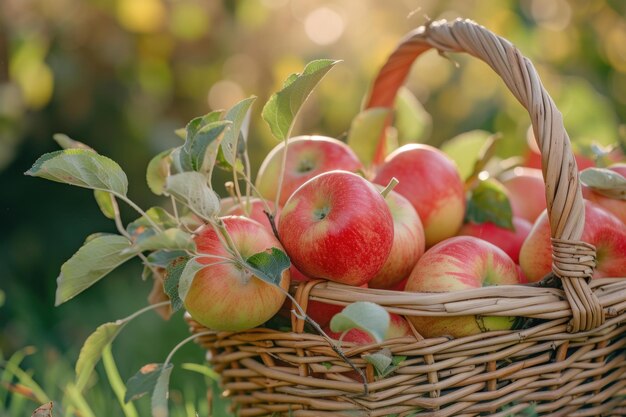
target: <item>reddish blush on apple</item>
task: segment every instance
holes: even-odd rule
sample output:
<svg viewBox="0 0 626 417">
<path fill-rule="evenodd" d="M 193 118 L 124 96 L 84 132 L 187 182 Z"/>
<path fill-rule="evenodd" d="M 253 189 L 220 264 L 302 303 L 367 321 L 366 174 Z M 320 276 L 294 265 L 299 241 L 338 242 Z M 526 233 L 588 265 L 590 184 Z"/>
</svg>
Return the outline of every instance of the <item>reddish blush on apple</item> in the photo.
<svg viewBox="0 0 626 417">
<path fill-rule="evenodd" d="M 400 183 L 393 189 L 409 200 L 418 213 L 424 229 L 426 247 L 429 247 L 444 239 L 455 235 L 461 226 L 464 218 L 466 203 L 464 185 L 455 163 L 448 156 L 438 149 L 431 146 L 420 144 L 409 144 L 401 147 L 389 154 L 374 179 L 375 183 L 385 186 L 394 177 L 398 179 Z"/>
<path fill-rule="evenodd" d="M 622 277 L 626 269 L 626 225 L 615 216 L 592 202 L 585 200 L 585 224 L 580 240 L 595 245 L 597 254 L 596 267 L 592 278 L 615 277 Z M 552 264 L 552 247 L 550 237 L 550 228 L 547 211 L 544 211 L 534 224 L 532 230 L 522 246 L 520 253 L 520 265 L 529 282 L 537 282 L 551 272 Z"/>
<path fill-rule="evenodd" d="M 308 180 L 322 173 L 334 170 L 341 170 L 356 172 L 362 169 L 362 165 L 354 151 L 344 143 L 336 139 L 322 136 L 298 136 L 288 140 L 287 155 L 283 181 L 280 196 L 279 205 L 283 206 L 287 200 L 297 188 Z M 256 188 L 265 199 L 275 201 L 278 186 L 285 142 L 282 142 L 270 151 L 261 165 L 256 180 Z"/>
<path fill-rule="evenodd" d="M 517 167 L 510 171 L 504 174 L 500 180 L 507 190 L 514 217 L 519 217 L 533 223 L 546 207 L 545 184 L 542 173 L 540 169 L 520 167 Z"/>
<path fill-rule="evenodd" d="M 286 297 L 285 293 L 288 289 L 290 281 L 289 270 L 284 270 L 280 284 L 284 291 L 246 272 L 233 262 L 224 263 L 222 259 L 232 257 L 223 246 L 215 231 L 211 226 L 205 225 L 197 233 L 195 240 L 198 252 L 209 256 L 199 258 L 199 262 L 207 265 L 195 275 L 184 302 L 185 307 L 194 320 L 211 329 L 223 331 L 240 331 L 256 327 L 264 323 L 279 311 Z M 223 218 L 225 226 L 238 250 L 244 258 L 274 247 L 282 249 L 280 242 L 261 224 L 248 218 L 236 216 L 228 216 Z"/>
<path fill-rule="evenodd" d="M 278 224 L 278 232 L 286 251 L 296 268 L 309 277 L 322 278 L 349 285 L 359 286 L 368 282 L 378 273 L 389 255 L 393 241 L 393 219 L 386 202 L 373 184 L 353 173 L 338 170 L 321 174 L 308 181 L 295 191 L 284 206 Z"/>
<path fill-rule="evenodd" d="M 479 224 L 469 222 L 464 224 L 458 234 L 460 236 L 473 236 L 482 239 L 491 243 L 503 250 L 515 263 L 519 263 L 519 252 L 524 241 L 530 232 L 532 224 L 526 220 L 518 217 L 513 217 L 512 221 L 514 229 L 512 230 L 499 226 L 491 222 L 487 222 Z"/>
<path fill-rule="evenodd" d="M 416 292 L 450 292 L 495 285 L 512 285 L 520 283 L 516 265 L 504 251 L 489 242 L 470 236 L 458 236 L 444 240 L 426 251 L 417 263 L 408 280 L 405 291 Z M 445 336 L 452 336 L 456 338 L 477 334 L 485 331 L 510 329 L 516 319 L 510 317 L 488 316 L 479 317 L 473 316 L 444 317 L 424 316 L 407 316 L 419 333 L 426 338 Z"/>
</svg>

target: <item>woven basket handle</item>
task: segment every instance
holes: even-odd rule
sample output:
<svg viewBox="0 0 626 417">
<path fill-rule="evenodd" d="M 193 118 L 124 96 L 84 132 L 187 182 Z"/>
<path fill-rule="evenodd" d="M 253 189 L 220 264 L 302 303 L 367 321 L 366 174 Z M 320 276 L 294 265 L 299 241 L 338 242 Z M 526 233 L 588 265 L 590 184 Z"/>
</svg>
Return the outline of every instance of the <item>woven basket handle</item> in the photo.
<svg viewBox="0 0 626 417">
<path fill-rule="evenodd" d="M 452 22 L 436 21 L 420 27 L 409 33 L 400 43 L 381 69 L 373 85 L 366 108 L 379 107 L 392 108 L 398 89 L 403 85 L 413 63 L 418 56 L 432 48 L 445 52 L 465 52 L 486 62 L 503 80 L 512 93 L 527 110 L 531 118 L 534 134 L 542 154 L 542 168 L 546 189 L 547 208 L 550 221 L 553 252 L 552 270 L 561 280 L 572 311 L 571 332 L 590 330 L 604 323 L 604 312 L 597 298 L 588 285 L 595 266 L 595 247 L 580 241 L 584 224 L 584 206 L 578 176 L 578 170 L 561 115 L 551 98 L 544 88 L 534 67 L 511 43 L 472 21 L 459 19 Z M 380 164 L 384 158 L 381 140 L 373 164 Z"/>
</svg>

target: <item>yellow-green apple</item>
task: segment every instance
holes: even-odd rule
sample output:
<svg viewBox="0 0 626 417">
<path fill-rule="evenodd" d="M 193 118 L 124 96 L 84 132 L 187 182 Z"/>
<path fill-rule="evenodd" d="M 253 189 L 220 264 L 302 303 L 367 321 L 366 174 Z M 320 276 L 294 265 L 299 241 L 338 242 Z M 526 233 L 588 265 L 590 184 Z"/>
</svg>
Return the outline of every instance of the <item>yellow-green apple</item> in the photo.
<svg viewBox="0 0 626 417">
<path fill-rule="evenodd" d="M 370 288 L 391 288 L 408 276 L 425 249 L 425 240 L 423 227 L 419 216 L 409 200 L 392 190 L 385 197 L 393 219 L 394 227 L 394 239 L 390 253 L 384 265 L 372 280 L 368 284 Z"/>
<path fill-rule="evenodd" d="M 487 222 L 479 224 L 471 222 L 465 223 L 461 228 L 458 234 L 460 236 L 473 236 L 487 241 L 502 249 L 517 264 L 519 260 L 519 252 L 524 241 L 530 232 L 532 225 L 530 222 L 522 218 L 514 216 L 512 220 L 513 226 L 513 230 L 499 226 L 491 222 Z"/>
<path fill-rule="evenodd" d="M 520 283 L 516 265 L 504 251 L 489 242 L 470 236 L 458 236 L 444 240 L 426 251 L 417 263 L 408 280 L 405 291 L 416 292 L 450 292 L 495 285 L 512 285 Z M 457 338 L 475 334 L 485 331 L 510 329 L 514 322 L 514 318 L 508 317 L 484 316 L 480 317 L 472 316 L 443 317 L 421 316 L 407 316 L 418 332 L 428 338 L 449 335 Z"/>
<path fill-rule="evenodd" d="M 420 144 L 407 144 L 389 154 L 373 180 L 376 184 L 386 185 L 394 177 L 398 179 L 400 183 L 393 189 L 409 200 L 418 213 L 424 228 L 426 246 L 430 247 L 436 243 L 456 234 L 462 224 L 465 212 L 465 194 L 464 185 L 455 163 L 441 151 L 431 146 Z"/>
<path fill-rule="evenodd" d="M 597 264 L 592 278 L 613 277 L 622 277 L 626 271 L 626 225 L 615 216 L 592 202 L 585 200 L 585 222 L 581 240 L 596 246 Z M 529 282 L 535 282 L 540 280 L 551 271 L 552 261 L 552 251 L 549 221 L 545 210 L 536 221 L 530 233 L 522 246 L 520 253 L 520 265 Z"/>
<path fill-rule="evenodd" d="M 407 321 L 402 316 L 393 313 L 389 313 L 390 318 L 389 327 L 383 339 L 386 340 L 408 336 L 414 336 Z M 369 332 L 356 328 L 354 328 L 346 332 L 346 333 L 341 340 L 345 342 L 351 342 L 360 345 L 364 345 L 376 343 L 375 339 Z M 339 340 L 342 334 L 339 332 L 334 332 L 327 327 L 323 329 L 331 339 Z"/>
<path fill-rule="evenodd" d="M 195 275 L 184 301 L 185 307 L 194 320 L 211 329 L 227 331 L 238 331 L 253 328 L 265 322 L 278 312 L 286 298 L 285 291 L 249 273 L 233 262 L 224 262 L 223 258 L 232 258 L 215 231 L 211 226 L 206 225 L 197 231 L 195 241 L 198 253 L 208 256 L 199 258 L 199 262 L 207 265 Z M 274 247 L 283 250 L 280 242 L 260 223 L 241 216 L 228 216 L 222 218 L 226 228 L 240 254 L 245 258 Z M 286 291 L 290 282 L 289 269 L 283 272 L 280 287 Z"/>
<path fill-rule="evenodd" d="M 249 218 L 258 222 L 265 226 L 272 234 L 273 232 L 271 225 L 265 211 L 268 207 L 270 211 L 274 211 L 275 205 L 273 201 L 266 200 L 265 203 L 262 199 L 254 197 L 247 200 L 244 198 L 242 202 L 234 205 L 227 210 L 226 215 L 235 215 L 249 217 Z M 277 218 L 279 214 L 278 210 L 275 220 L 275 224 L 277 222 Z"/>
<path fill-rule="evenodd" d="M 368 282 L 377 274 L 389 255 L 393 241 L 393 220 L 387 203 L 372 183 L 353 173 L 340 170 L 336 170 L 321 174 L 309 180 L 296 190 L 283 207 L 278 224 L 279 236 L 291 260 L 299 270 L 307 276 L 326 279 L 350 285 L 358 286 Z"/>
<path fill-rule="evenodd" d="M 502 175 L 500 180 L 507 190 L 512 211 L 514 216 L 522 218 L 532 223 L 534 223 L 537 218 L 546 207 L 545 185 L 541 169 L 521 167 L 516 168 Z"/>
<path fill-rule="evenodd" d="M 593 202 L 613 214 L 620 219 L 626 225 L 626 200 L 622 200 L 606 196 L 596 192 L 591 188 L 583 185 L 582 188 L 583 197 L 588 200 Z M 606 167 L 609 169 L 625 177 L 626 177 L 626 163 L 617 163 Z"/>
<path fill-rule="evenodd" d="M 319 174 L 333 170 L 344 170 L 357 173 L 363 167 L 357 156 L 346 144 L 336 139 L 322 136 L 298 136 L 288 140 L 287 156 L 279 203 L 282 206 L 294 191 L 305 182 Z M 256 180 L 256 188 L 265 199 L 275 200 L 278 186 L 284 148 L 284 142 L 282 142 L 270 151 L 261 165 Z"/>
</svg>

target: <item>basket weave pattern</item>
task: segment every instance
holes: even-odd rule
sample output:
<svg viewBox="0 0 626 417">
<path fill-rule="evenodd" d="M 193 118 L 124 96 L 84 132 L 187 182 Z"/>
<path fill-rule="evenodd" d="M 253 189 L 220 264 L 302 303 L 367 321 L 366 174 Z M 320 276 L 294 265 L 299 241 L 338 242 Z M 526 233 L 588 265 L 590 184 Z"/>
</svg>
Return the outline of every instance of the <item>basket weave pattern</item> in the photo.
<svg viewBox="0 0 626 417">
<path fill-rule="evenodd" d="M 543 87 L 532 64 L 510 43 L 471 21 L 459 20 L 452 22 L 440 21 L 418 28 L 404 38 L 383 67 L 374 83 L 367 107 L 391 107 L 398 89 L 403 83 L 415 58 L 432 47 L 442 52 L 466 52 L 489 64 L 528 111 L 541 153 L 553 247 L 553 274 L 563 283 L 563 289 L 516 286 L 489 287 L 457 292 L 421 294 L 357 288 L 320 280 L 307 282 L 291 287 L 296 299 L 305 310 L 310 299 L 343 306 L 356 301 L 373 301 L 391 312 L 407 316 L 515 316 L 533 319 L 524 330 L 490 332 L 452 340 L 444 337 L 425 339 L 415 332 L 415 337 L 398 338 L 367 346 L 341 345 L 346 356 L 367 375 L 367 387 L 353 378 L 355 372 L 330 346 L 322 336 L 304 332 L 304 321 L 292 315 L 292 332 L 261 328 L 235 333 L 217 332 L 199 337 L 198 342 L 208 350 L 216 371 L 221 374 L 223 386 L 242 416 L 272 415 L 317 416 L 345 415 L 356 416 L 474 416 L 478 415 L 505 416 L 515 415 L 533 404 L 538 415 L 561 416 L 626 416 L 626 278 L 590 280 L 595 264 L 595 247 L 579 241 L 584 223 L 584 208 L 575 161 L 560 113 Z M 384 349 L 403 359 L 393 373 L 383 378 L 376 377 L 374 368 L 360 356 Z M 207 331 L 187 316 L 192 332 Z"/>
</svg>

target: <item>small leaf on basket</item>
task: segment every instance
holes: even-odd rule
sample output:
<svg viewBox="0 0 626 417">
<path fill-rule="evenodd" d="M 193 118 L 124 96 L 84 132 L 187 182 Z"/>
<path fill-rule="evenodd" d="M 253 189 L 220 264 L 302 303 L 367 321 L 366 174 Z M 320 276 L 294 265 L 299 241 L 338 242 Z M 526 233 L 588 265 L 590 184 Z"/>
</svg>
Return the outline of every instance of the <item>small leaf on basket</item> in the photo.
<svg viewBox="0 0 626 417">
<path fill-rule="evenodd" d="M 60 274 L 57 280 L 55 306 L 62 304 L 88 288 L 124 262 L 135 256 L 135 253 L 125 253 L 124 251 L 129 248 L 131 244 L 125 237 L 117 235 L 103 234 L 90 239 L 67 261 L 62 265 Z"/>
<path fill-rule="evenodd" d="M 381 342 L 388 330 L 390 321 L 389 313 L 382 307 L 374 303 L 359 301 L 351 304 L 347 306 L 339 313 L 334 316 L 330 323 L 330 327 L 333 332 L 344 332 L 356 328 L 363 330 L 371 334 L 377 342 Z"/>
<path fill-rule="evenodd" d="M 385 122 L 392 112 L 387 108 L 370 108 L 363 111 L 355 116 L 351 124 L 347 139 L 347 143 L 354 151 L 365 166 L 369 166 L 372 162 L 374 158 L 379 140 L 385 128 Z M 389 153 L 393 149 L 385 149 L 385 154 Z"/>
<path fill-rule="evenodd" d="M 165 191 L 169 194 L 173 195 L 177 200 L 188 207 L 196 214 L 204 219 L 210 219 L 218 214 L 220 209 L 219 198 L 215 192 L 208 186 L 206 177 L 203 174 L 195 172 L 185 172 L 167 177 Z"/>
<path fill-rule="evenodd" d="M 76 387 L 80 392 L 84 389 L 96 365 L 101 358 L 104 350 L 115 338 L 126 323 L 118 321 L 119 322 L 111 322 L 100 325 L 86 340 L 81 348 L 75 369 L 76 377 Z"/>
<path fill-rule="evenodd" d="M 291 263 L 289 257 L 280 249 L 273 247 L 272 248 L 262 252 L 257 253 L 247 258 L 246 261 L 247 265 L 254 274 L 254 275 L 263 280 L 274 285 L 279 286 L 282 279 L 283 272 L 290 267 Z"/>
<path fill-rule="evenodd" d="M 588 168 L 580 172 L 580 179 L 585 185 L 589 187 L 595 192 L 614 199 L 626 200 L 626 178 L 619 173 L 605 168 Z"/>
<path fill-rule="evenodd" d="M 172 158 L 171 156 L 173 149 L 169 149 L 158 154 L 150 160 L 147 167 L 146 176 L 147 185 L 154 194 L 159 195 L 163 195 L 165 184 L 166 179 L 170 172 L 170 166 L 172 162 Z"/>
<path fill-rule="evenodd" d="M 98 190 L 110 191 L 123 196 L 127 194 L 128 183 L 126 175 L 119 165 L 114 161 L 91 150 L 73 148 L 45 154 L 41 156 L 25 174 L 71 185 Z"/>
<path fill-rule="evenodd" d="M 313 61 L 307 64 L 301 74 L 291 74 L 284 83 L 282 89 L 278 92 L 273 94 L 265 105 L 262 111 L 262 117 L 268 124 L 274 136 L 279 140 L 283 140 L 287 139 L 291 126 L 297 115 L 302 105 L 316 86 L 330 69 L 340 61 L 323 59 Z"/>
<path fill-rule="evenodd" d="M 477 186 L 472 191 L 467 206 L 465 220 L 471 222 L 478 224 L 489 222 L 493 223 L 498 226 L 512 230 L 514 230 L 512 219 L 512 211 L 510 203 L 503 186 L 490 179 L 479 182 Z"/>
<path fill-rule="evenodd" d="M 162 363 L 152 363 L 143 366 L 136 374 L 129 378 L 126 384 L 127 390 L 125 394 L 124 401 L 127 402 L 140 398 L 149 392 L 153 391 L 157 385 L 157 381 L 164 369 Z M 170 362 L 165 369 L 168 369 L 170 373 L 173 366 Z"/>
<path fill-rule="evenodd" d="M 361 357 L 369 363 L 373 365 L 379 375 L 384 375 L 385 371 L 392 365 L 392 355 L 390 349 L 383 349 L 379 351 L 371 354 L 365 354 Z"/>
</svg>

